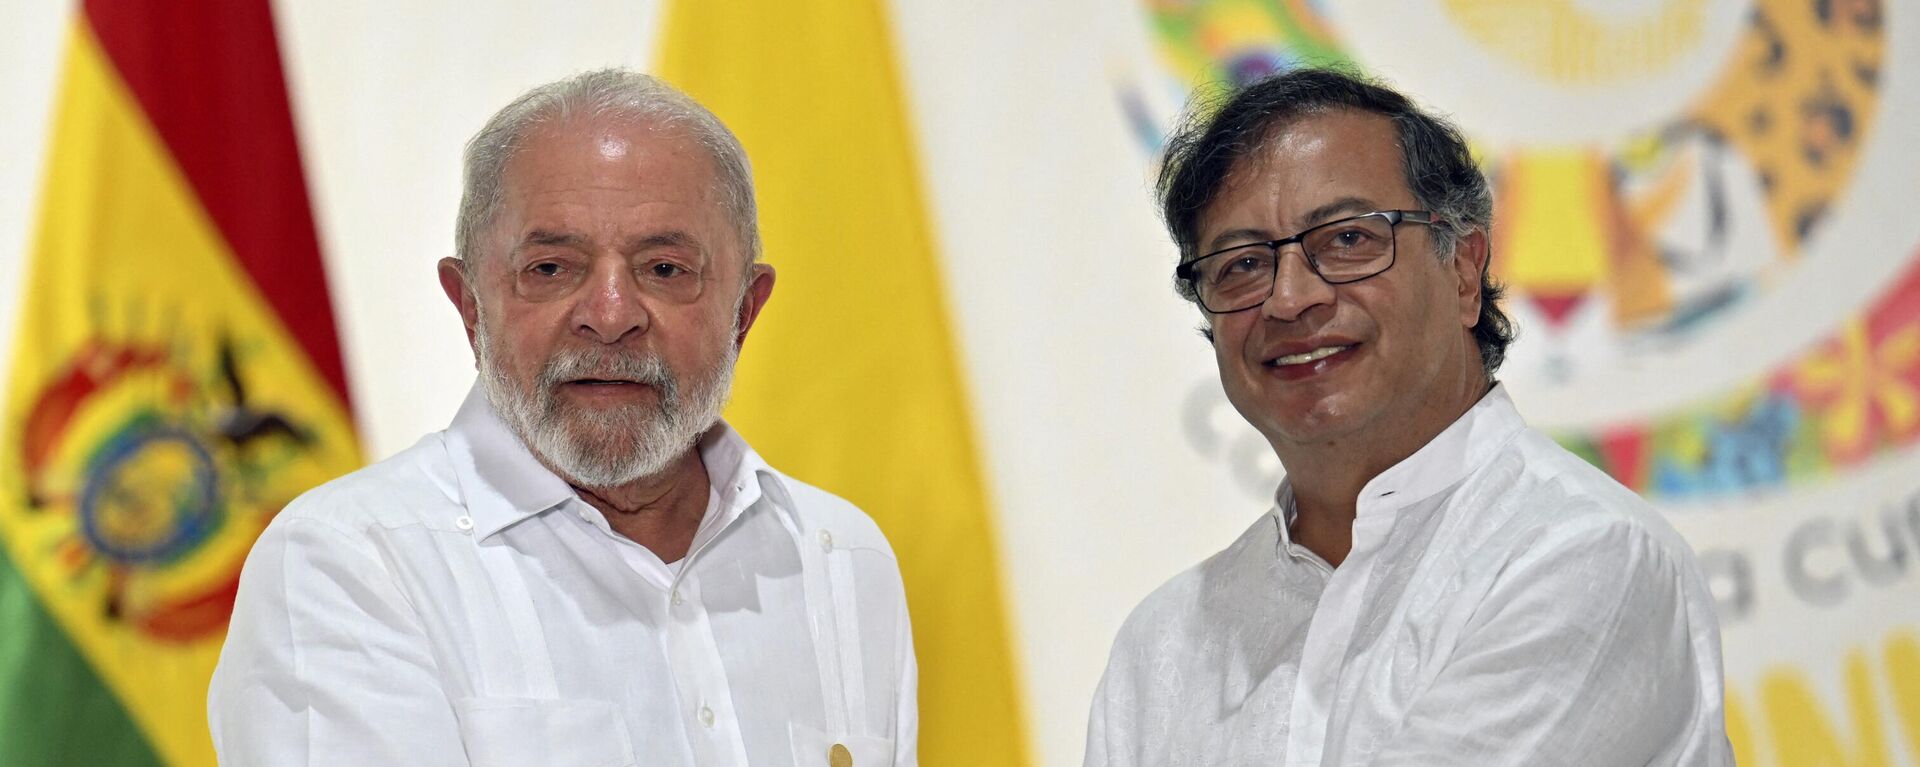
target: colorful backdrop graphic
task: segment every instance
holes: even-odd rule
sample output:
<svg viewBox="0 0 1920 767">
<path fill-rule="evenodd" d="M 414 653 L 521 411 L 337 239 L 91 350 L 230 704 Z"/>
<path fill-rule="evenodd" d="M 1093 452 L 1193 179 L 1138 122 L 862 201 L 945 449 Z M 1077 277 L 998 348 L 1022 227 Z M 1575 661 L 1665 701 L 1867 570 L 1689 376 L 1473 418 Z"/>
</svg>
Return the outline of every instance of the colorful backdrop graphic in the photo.
<svg viewBox="0 0 1920 767">
<path fill-rule="evenodd" d="M 1762 0 L 1737 19 L 1738 33 L 1712 84 L 1681 99 L 1648 98 L 1649 116 L 1633 130 L 1582 143 L 1484 139 L 1480 146 L 1500 204 L 1495 268 L 1545 326 L 1534 334 L 1563 345 L 1562 327 L 1582 304 L 1602 303 L 1617 343 L 1678 336 L 1722 318 L 1748 293 L 1778 286 L 1777 262 L 1795 260 L 1853 177 L 1861 146 L 1871 137 L 1884 67 L 1884 20 L 1879 4 Z M 1511 78 L 1529 78 L 1574 93 L 1595 82 L 1626 89 L 1688 63 L 1680 54 L 1705 46 L 1706 2 L 1672 1 L 1643 12 L 1593 10 L 1570 0 L 1518 2 L 1433 2 L 1451 28 L 1422 28 L 1424 34 L 1453 35 L 1486 53 Z M 1316 4 L 1275 0 L 1205 0 L 1148 3 L 1171 83 L 1238 84 L 1297 64 L 1368 65 L 1343 47 L 1339 29 Z M 1165 120 L 1122 94 L 1132 118 L 1146 125 Z M 1736 231 L 1768 231 L 1765 241 L 1730 243 Z M 1367 19 L 1347 4 L 1349 17 Z"/>
<path fill-rule="evenodd" d="M 1345 63 L 1385 77 L 1460 120 L 1497 187 L 1496 264 L 1523 332 L 1501 376 L 1530 420 L 1655 502 L 1699 551 L 1723 620 L 1730 730 L 1742 765 L 1920 765 L 1920 214 L 1920 0 L 1206 0 L 791 3 L 595 0 L 556 4 L 162 2 L 0 3 L 0 144 L 17 150 L 0 177 L 0 471 L 0 764 L 211 764 L 202 701 L 240 556 L 273 511 L 303 489 L 443 429 L 472 382 L 471 359 L 431 269 L 450 250 L 461 144 L 491 111 L 528 86 L 610 63 L 658 71 L 708 103 L 741 134 L 758 172 L 768 256 L 780 285 L 744 356 L 729 418 L 779 467 L 859 502 L 884 526 L 903 560 L 922 670 L 924 764 L 1078 764 L 1087 709 L 1114 631 L 1149 590 L 1227 544 L 1266 509 L 1279 469 L 1268 446 L 1226 405 L 1195 313 L 1168 288 L 1174 256 L 1150 204 L 1154 153 L 1193 90 L 1305 63 Z"/>
<path fill-rule="evenodd" d="M 1782 489 L 1788 485 L 1828 480 L 1882 456 L 1911 448 L 1920 434 L 1920 254 L 1915 254 L 1905 272 L 1859 315 L 1849 319 L 1830 336 L 1757 381 L 1736 388 L 1719 399 L 1588 432 L 1562 433 L 1561 441 L 1649 499 L 1671 502 L 1692 501 Z"/>
</svg>

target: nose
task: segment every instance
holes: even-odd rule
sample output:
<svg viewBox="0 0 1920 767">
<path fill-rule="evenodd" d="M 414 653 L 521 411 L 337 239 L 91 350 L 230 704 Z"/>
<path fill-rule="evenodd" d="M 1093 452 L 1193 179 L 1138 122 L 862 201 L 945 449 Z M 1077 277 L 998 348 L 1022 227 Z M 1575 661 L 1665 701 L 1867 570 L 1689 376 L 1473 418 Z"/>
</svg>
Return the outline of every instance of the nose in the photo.
<svg viewBox="0 0 1920 767">
<path fill-rule="evenodd" d="M 1296 321 L 1316 306 L 1331 305 L 1335 299 L 1334 287 L 1321 278 L 1313 269 L 1296 243 L 1283 247 L 1276 255 L 1274 282 L 1272 292 L 1259 308 L 1264 317 L 1285 321 Z"/>
<path fill-rule="evenodd" d="M 616 344 L 628 336 L 644 334 L 651 323 L 651 315 L 637 281 L 622 259 L 608 259 L 596 263 L 588 279 L 588 288 L 573 308 L 575 333 L 590 341 L 606 344 Z"/>
</svg>

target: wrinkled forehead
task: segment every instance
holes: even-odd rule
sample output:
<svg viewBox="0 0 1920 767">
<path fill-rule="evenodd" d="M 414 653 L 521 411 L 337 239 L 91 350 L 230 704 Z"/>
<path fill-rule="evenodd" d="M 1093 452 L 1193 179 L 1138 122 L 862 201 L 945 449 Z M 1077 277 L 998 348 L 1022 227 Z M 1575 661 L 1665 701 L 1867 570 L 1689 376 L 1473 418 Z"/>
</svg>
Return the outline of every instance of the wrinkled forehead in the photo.
<svg viewBox="0 0 1920 767">
<path fill-rule="evenodd" d="M 659 119 L 574 116 L 545 121 L 528 130 L 517 142 L 501 171 L 503 191 L 509 195 L 554 174 L 575 174 L 638 173 L 642 181 L 683 184 L 688 191 L 718 201 L 718 169 L 713 157 L 688 130 Z"/>
</svg>

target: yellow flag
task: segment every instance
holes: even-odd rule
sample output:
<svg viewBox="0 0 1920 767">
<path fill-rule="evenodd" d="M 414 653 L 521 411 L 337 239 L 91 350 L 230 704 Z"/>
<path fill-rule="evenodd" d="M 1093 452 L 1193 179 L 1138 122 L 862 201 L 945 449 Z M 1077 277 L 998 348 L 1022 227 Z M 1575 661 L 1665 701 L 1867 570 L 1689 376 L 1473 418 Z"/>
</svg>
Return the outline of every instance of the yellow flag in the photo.
<svg viewBox="0 0 1920 767">
<path fill-rule="evenodd" d="M 1029 761 L 992 524 L 944 297 L 884 2 L 869 0 L 829 3 L 675 1 L 669 4 L 660 73 L 715 111 L 740 137 L 755 167 L 767 260 L 778 268 L 777 290 L 743 354 L 729 418 L 776 467 L 846 497 L 869 512 L 888 535 L 902 564 L 921 672 L 921 758 L 932 765 L 1020 765 Z"/>
</svg>

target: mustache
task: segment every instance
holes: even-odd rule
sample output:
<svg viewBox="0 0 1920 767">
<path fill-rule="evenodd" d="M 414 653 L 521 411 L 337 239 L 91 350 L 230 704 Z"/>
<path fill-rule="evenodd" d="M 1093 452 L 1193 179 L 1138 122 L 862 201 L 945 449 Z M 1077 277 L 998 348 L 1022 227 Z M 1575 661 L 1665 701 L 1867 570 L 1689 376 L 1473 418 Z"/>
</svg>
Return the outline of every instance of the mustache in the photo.
<svg viewBox="0 0 1920 767">
<path fill-rule="evenodd" d="M 663 404 L 676 401 L 679 387 L 671 369 L 661 357 L 648 352 L 618 352 L 601 349 L 580 349 L 558 351 L 543 365 L 537 380 L 538 390 L 545 392 L 562 383 L 583 379 L 594 379 L 614 381 L 628 381 L 653 387 L 660 393 Z"/>
</svg>

